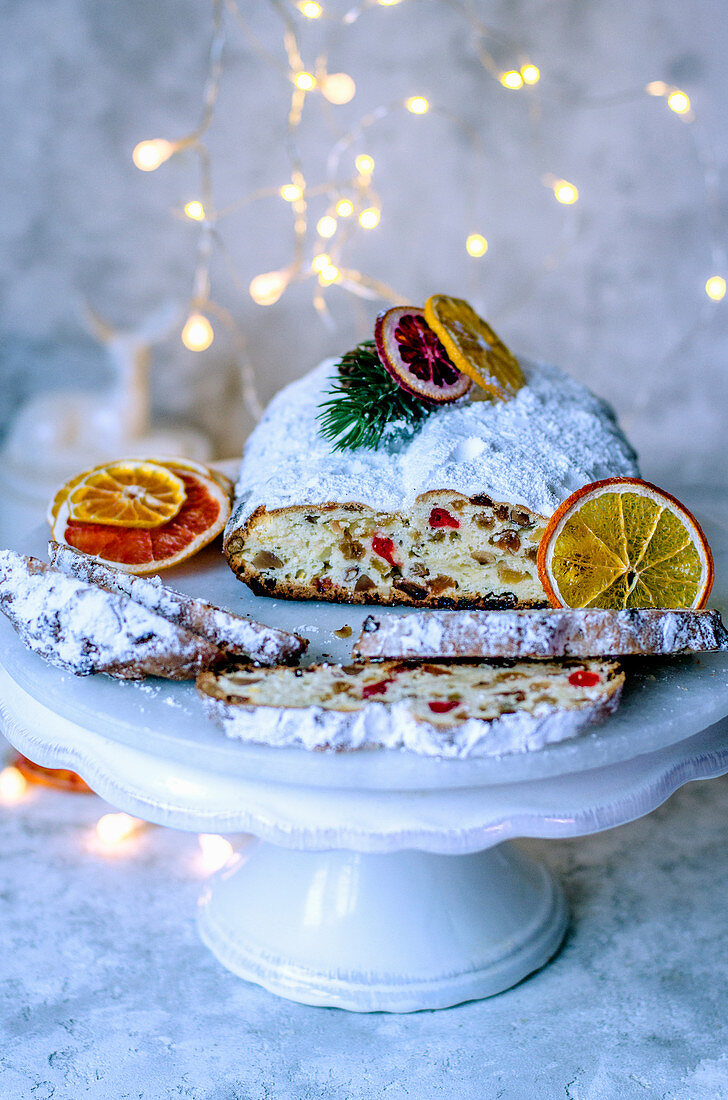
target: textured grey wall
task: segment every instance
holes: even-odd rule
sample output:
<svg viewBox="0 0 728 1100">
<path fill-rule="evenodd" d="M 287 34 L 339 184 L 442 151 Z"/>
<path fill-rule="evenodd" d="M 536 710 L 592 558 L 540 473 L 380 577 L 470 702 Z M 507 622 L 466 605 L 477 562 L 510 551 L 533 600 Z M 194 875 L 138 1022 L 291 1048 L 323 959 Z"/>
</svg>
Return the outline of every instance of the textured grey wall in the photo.
<svg viewBox="0 0 728 1100">
<path fill-rule="evenodd" d="M 401 113 L 372 131 L 366 147 L 376 158 L 376 183 L 382 199 L 381 227 L 353 241 L 348 262 L 398 288 L 413 301 L 441 289 L 470 296 L 516 350 L 558 362 L 612 400 L 643 456 L 644 471 L 655 478 L 720 479 L 726 475 L 728 301 L 709 303 L 702 286 L 713 270 L 709 216 L 691 131 L 725 168 L 728 28 L 724 6 L 714 0 L 499 0 L 471 5 L 481 18 L 515 40 L 543 71 L 536 93 L 506 91 L 482 72 L 465 20 L 445 4 L 412 0 L 394 7 L 369 9 L 349 28 L 300 19 L 307 65 L 328 45 L 331 69 L 352 73 L 359 91 L 351 104 L 322 112 L 319 98 L 308 103 L 300 142 L 311 183 L 323 179 L 323 158 L 338 134 L 378 104 L 419 92 L 463 117 L 482 137 L 486 162 L 474 181 L 472 154 L 465 137 L 436 112 L 420 119 Z M 4 0 L 2 75 L 8 94 L 2 117 L 2 254 L 0 302 L 2 419 L 6 420 L 23 396 L 42 387 L 104 383 L 104 355 L 87 334 L 77 305 L 83 297 L 119 325 L 132 325 L 166 299 L 189 296 L 196 228 L 171 217 L 171 207 L 197 194 L 195 160 L 183 155 L 149 175 L 132 167 L 129 150 L 143 137 L 183 135 L 197 120 L 209 33 L 209 6 L 202 0 Z M 239 33 L 231 31 L 218 117 L 211 139 L 216 189 L 220 205 L 250 189 L 279 184 L 289 178 L 284 146 L 287 82 L 264 66 Z M 233 312 L 246 334 L 264 398 L 327 354 L 342 350 L 368 331 L 378 306 L 351 302 L 338 287 L 328 292 L 337 330 L 326 331 L 311 307 L 311 282 L 295 288 L 271 309 L 255 306 L 218 261 L 213 268 L 214 295 Z M 156 352 L 155 401 L 160 412 L 182 413 L 214 430 L 221 452 L 237 448 L 246 422 L 238 404 L 233 349 L 221 338 L 201 357 L 185 351 L 174 337 Z M 243 280 L 287 262 L 291 245 L 290 212 L 279 199 L 269 199 L 226 222 L 223 233 Z M 698 119 L 692 129 L 649 96 L 621 96 L 656 78 L 674 82 L 690 92 Z M 279 21 L 266 2 L 240 4 L 264 42 L 282 57 Z M 582 199 L 575 207 L 559 207 L 540 179 L 548 171 L 578 182 Z M 482 261 L 467 258 L 462 240 L 474 228 L 487 235 L 491 249 Z M 346 12 L 351 0 L 322 0 L 331 11 Z M 468 179 L 477 191 L 474 210 L 467 206 Z M 544 260 L 555 254 L 559 262 L 544 272 Z"/>
</svg>

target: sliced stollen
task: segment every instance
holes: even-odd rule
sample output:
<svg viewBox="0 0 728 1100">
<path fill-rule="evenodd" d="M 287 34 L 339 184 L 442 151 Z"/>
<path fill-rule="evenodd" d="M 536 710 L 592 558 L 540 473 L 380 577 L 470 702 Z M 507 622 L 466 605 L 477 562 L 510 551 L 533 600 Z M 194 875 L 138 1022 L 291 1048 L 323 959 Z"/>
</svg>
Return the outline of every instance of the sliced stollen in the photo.
<svg viewBox="0 0 728 1100">
<path fill-rule="evenodd" d="M 324 664 L 301 669 L 241 669 L 202 674 L 196 682 L 207 710 L 229 737 L 277 746 L 297 746 L 312 750 L 406 749 L 421 755 L 452 758 L 481 757 L 540 749 L 547 744 L 575 736 L 588 725 L 603 719 L 617 708 L 625 678 L 617 664 L 597 661 L 551 663 L 531 662 L 505 663 L 419 664 L 391 661 L 354 663 L 346 666 Z"/>
<path fill-rule="evenodd" d="M 375 450 L 340 451 L 320 433 L 322 405 L 340 376 L 337 360 L 328 360 L 277 394 L 247 442 L 236 490 L 236 503 L 225 530 L 224 549 L 233 572 L 257 594 L 281 598 L 440 608 L 546 607 L 547 599 L 536 566 L 537 548 L 549 517 L 574 488 L 602 477 L 637 474 L 636 458 L 607 405 L 557 368 L 520 359 L 526 383 L 510 401 L 471 400 L 440 405 L 414 431 L 396 430 Z"/>
<path fill-rule="evenodd" d="M 178 680 L 194 678 L 200 671 L 219 665 L 224 659 L 219 648 L 199 635 L 179 627 L 123 595 L 74 578 L 37 559 L 3 549 L 0 553 L 0 609 L 8 618 L 23 641 L 29 648 L 54 665 L 78 675 L 104 672 L 122 679 L 139 679 L 149 675 Z"/>
<path fill-rule="evenodd" d="M 145 577 L 133 575 L 105 564 L 68 546 L 50 542 L 49 553 L 52 564 L 70 576 L 98 585 L 108 590 L 122 594 L 171 622 L 206 639 L 230 656 L 245 656 L 261 664 L 296 663 L 308 646 L 308 639 L 271 627 L 164 586 L 158 576 Z"/>
<path fill-rule="evenodd" d="M 354 656 L 372 659 L 401 657 L 413 659 L 611 657 L 635 655 L 671 655 L 728 649 L 728 633 L 717 610 L 667 610 L 650 608 L 617 610 L 572 609 L 485 611 L 428 611 L 395 616 L 370 615 L 364 622 L 362 631 L 353 648 Z"/>
</svg>

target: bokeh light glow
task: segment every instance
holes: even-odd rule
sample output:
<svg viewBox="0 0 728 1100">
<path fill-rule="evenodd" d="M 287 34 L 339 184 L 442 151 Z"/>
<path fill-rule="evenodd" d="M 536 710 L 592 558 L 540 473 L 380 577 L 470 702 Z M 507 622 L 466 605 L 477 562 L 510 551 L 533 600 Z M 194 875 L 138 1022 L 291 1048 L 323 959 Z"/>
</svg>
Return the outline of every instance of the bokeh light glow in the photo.
<svg viewBox="0 0 728 1100">
<path fill-rule="evenodd" d="M 466 239 L 466 250 L 471 257 L 482 257 L 488 251 L 488 243 L 485 237 L 478 233 L 474 233 L 469 235 Z"/>
<path fill-rule="evenodd" d="M 189 350 L 199 352 L 206 350 L 212 344 L 214 337 L 214 331 L 208 319 L 200 313 L 192 312 L 189 316 L 182 330 L 181 337 L 183 344 Z"/>
</svg>

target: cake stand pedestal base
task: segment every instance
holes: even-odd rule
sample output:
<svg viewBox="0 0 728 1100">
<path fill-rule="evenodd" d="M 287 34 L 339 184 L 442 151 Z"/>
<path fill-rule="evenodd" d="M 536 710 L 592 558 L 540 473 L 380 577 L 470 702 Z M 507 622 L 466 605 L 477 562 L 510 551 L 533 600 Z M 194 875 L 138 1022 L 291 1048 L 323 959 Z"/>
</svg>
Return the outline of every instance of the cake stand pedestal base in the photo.
<svg viewBox="0 0 728 1100">
<path fill-rule="evenodd" d="M 510 842 L 470 855 L 443 855 L 411 850 L 385 854 L 366 854 L 342 850 L 304 853 L 253 840 L 248 847 L 212 879 L 200 905 L 199 926 L 203 940 L 226 968 L 274 993 L 301 1003 L 360 1011 L 404 1012 L 445 1007 L 504 991 L 546 963 L 560 947 L 568 918 L 563 894 L 544 866 L 530 861 Z"/>
</svg>

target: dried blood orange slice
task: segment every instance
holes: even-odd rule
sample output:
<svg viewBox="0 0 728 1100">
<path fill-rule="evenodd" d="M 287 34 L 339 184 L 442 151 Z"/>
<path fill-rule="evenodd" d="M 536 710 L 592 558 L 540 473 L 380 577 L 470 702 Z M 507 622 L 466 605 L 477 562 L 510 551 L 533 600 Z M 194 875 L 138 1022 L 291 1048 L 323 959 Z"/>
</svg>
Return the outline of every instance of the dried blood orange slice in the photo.
<svg viewBox="0 0 728 1100">
<path fill-rule="evenodd" d="M 655 486 L 636 478 L 612 478 L 586 485 L 564 501 L 550 520 L 539 545 L 537 563 L 540 578 L 553 607 L 593 607 L 611 609 L 655 607 L 696 609 L 705 606 L 713 581 L 713 562 L 709 545 L 697 521 L 678 500 Z"/>
<path fill-rule="evenodd" d="M 436 333 L 456 367 L 467 375 L 486 391 L 501 400 L 509 400 L 526 383 L 518 361 L 489 325 L 474 311 L 467 301 L 438 294 L 430 297 L 425 304 L 424 315 L 429 326 Z"/>
<path fill-rule="evenodd" d="M 101 523 L 130 528 L 150 528 L 162 525 L 178 513 L 185 499 L 185 487 L 181 479 L 167 467 L 152 462 L 125 460 L 106 464 L 88 474 L 68 492 L 69 517 L 84 522 Z"/>
<path fill-rule="evenodd" d="M 374 333 L 378 354 L 386 370 L 405 391 L 433 404 L 450 403 L 465 395 L 471 387 L 472 380 L 454 366 L 441 342 L 426 322 L 423 311 L 415 307 L 400 306 L 387 310 L 377 317 Z"/>
<path fill-rule="evenodd" d="M 62 502 L 54 518 L 51 531 L 53 540 L 71 546 L 84 553 L 96 556 L 102 561 L 134 574 L 156 573 L 184 561 L 210 542 L 221 532 L 231 511 L 230 494 L 213 479 L 179 467 L 176 472 L 184 484 L 185 499 L 177 514 L 162 525 L 152 528 L 127 528 L 109 524 L 84 522 L 71 518 L 68 499 Z"/>
</svg>

